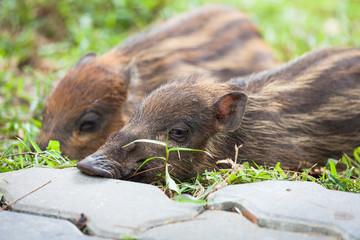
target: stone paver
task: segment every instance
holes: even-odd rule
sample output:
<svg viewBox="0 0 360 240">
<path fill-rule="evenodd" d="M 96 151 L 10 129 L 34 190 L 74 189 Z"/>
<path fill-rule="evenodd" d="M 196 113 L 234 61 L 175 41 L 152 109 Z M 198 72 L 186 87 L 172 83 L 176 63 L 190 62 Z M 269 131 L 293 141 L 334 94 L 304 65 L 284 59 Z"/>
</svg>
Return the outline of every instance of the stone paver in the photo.
<svg viewBox="0 0 360 240">
<path fill-rule="evenodd" d="M 7 211 L 0 211 L 0 239 L 18 240 L 31 239 L 40 239 L 63 240 L 75 239 L 84 240 L 99 240 L 103 238 L 100 238 L 85 235 L 80 232 L 73 224 L 68 221 L 46 217 Z"/>
<path fill-rule="evenodd" d="M 211 205 L 215 206 L 220 209 L 224 209 L 235 206 L 243 210 L 247 210 L 256 216 L 260 226 L 276 229 L 299 232 L 314 232 L 329 235 L 341 239 L 360 239 L 360 195 L 331 190 L 327 190 L 318 184 L 306 182 L 270 181 L 263 182 L 228 186 L 216 192 L 209 196 L 208 201 Z"/>
<path fill-rule="evenodd" d="M 123 234 L 136 235 L 141 231 L 169 220 L 190 218 L 196 215 L 198 206 L 190 204 L 183 204 L 172 201 L 166 196 L 157 187 L 150 185 L 103 178 L 98 178 L 86 176 L 76 169 L 69 169 L 59 170 L 40 168 L 32 168 L 25 170 L 1 174 L 0 177 L 7 181 L 0 181 L 0 192 L 3 192 L 6 200 L 10 202 L 21 197 L 47 182 L 51 180 L 49 184 L 16 203 L 12 208 L 17 211 L 22 211 L 44 215 L 60 217 L 75 222 L 83 212 L 88 219 L 87 227 L 88 226 L 90 233 L 105 237 L 115 238 Z"/>
<path fill-rule="evenodd" d="M 205 239 L 203 240 L 214 239 L 253 239 L 278 240 L 285 239 L 283 240 L 294 239 L 301 240 L 330 239 L 323 236 L 317 236 L 314 234 L 304 234 L 273 230 L 273 229 L 260 228 L 253 224 L 241 215 L 236 213 L 221 211 L 205 211 L 205 212 L 192 221 L 187 221 L 171 223 L 163 226 L 151 229 L 139 237 L 142 239 L 164 239 L 162 240 L 170 239 L 183 240 L 194 239 L 198 240 Z"/>
<path fill-rule="evenodd" d="M 75 168 L 71 169 L 58 170 L 43 168 L 32 168 L 30 169 L 0 174 L 0 193 L 4 193 L 5 201 L 11 202 L 29 193 L 40 186 L 48 184 L 20 200 L 11 209 L 22 213 L 0 211 L 0 231 L 6 239 L 15 239 L 21 231 L 16 230 L 33 228 L 26 239 L 50 239 L 52 232 L 46 230 L 53 229 L 52 224 L 59 226 L 56 232 L 63 232 L 58 238 L 79 239 L 92 237 L 82 235 L 73 224 L 83 212 L 88 219 L 87 226 L 90 233 L 100 237 L 118 239 L 125 235 L 133 235 L 143 239 L 259 239 L 360 239 L 360 195 L 328 190 L 314 183 L 303 182 L 270 181 L 258 183 L 228 186 L 210 195 L 208 203 L 211 210 L 201 211 L 200 205 L 174 202 L 168 198 L 155 186 L 112 179 L 97 178 L 85 175 Z M 233 207 L 248 211 L 257 219 L 259 227 L 240 214 L 224 211 Z M 34 227 L 42 224 L 36 221 L 50 222 L 42 228 Z"/>
</svg>

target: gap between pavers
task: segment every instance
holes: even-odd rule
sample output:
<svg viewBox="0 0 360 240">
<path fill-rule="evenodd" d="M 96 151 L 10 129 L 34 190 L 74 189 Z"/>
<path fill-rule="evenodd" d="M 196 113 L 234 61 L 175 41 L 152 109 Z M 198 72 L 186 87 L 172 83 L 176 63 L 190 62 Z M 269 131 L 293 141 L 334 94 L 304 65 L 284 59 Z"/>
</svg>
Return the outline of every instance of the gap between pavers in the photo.
<svg viewBox="0 0 360 240">
<path fill-rule="evenodd" d="M 317 234 L 309 233 L 297 233 L 264 228 L 260 228 L 249 221 L 239 214 L 223 211 L 209 210 L 201 214 L 191 221 L 179 221 L 154 228 L 147 231 L 138 237 L 141 239 L 149 239 L 166 240 L 170 239 L 175 240 L 186 240 L 191 239 L 202 240 L 234 239 L 248 239 L 255 240 L 259 239 L 274 240 L 286 240 L 290 239 L 303 240 L 319 240 L 332 239 L 332 238 Z"/>
<path fill-rule="evenodd" d="M 359 194 L 328 190 L 315 183 L 309 182 L 269 181 L 262 182 L 228 186 L 219 190 L 208 197 L 208 204 L 218 209 L 224 210 L 233 207 L 238 207 L 241 211 L 246 210 L 255 215 L 261 227 L 294 232 L 309 232 L 322 234 L 331 236 L 337 239 L 360 239 L 360 196 Z"/>
<path fill-rule="evenodd" d="M 1 235 L 0 239 L 4 240 L 8 239 L 15 240 L 25 240 L 23 239 L 32 240 L 46 239 L 57 240 L 67 240 L 71 239 L 88 240 L 99 240 L 104 239 L 96 237 L 85 235 L 71 223 L 65 220 L 45 217 L 27 214 L 8 211 L 0 211 L 0 231 Z"/>
</svg>

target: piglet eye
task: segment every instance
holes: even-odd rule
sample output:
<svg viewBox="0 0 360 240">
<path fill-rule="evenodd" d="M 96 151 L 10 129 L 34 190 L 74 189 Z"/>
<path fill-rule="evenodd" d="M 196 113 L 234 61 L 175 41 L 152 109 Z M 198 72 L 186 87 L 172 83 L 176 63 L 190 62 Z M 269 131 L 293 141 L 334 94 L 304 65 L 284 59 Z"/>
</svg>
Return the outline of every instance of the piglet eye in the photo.
<svg viewBox="0 0 360 240">
<path fill-rule="evenodd" d="M 101 122 L 101 115 L 96 112 L 90 111 L 92 112 L 87 112 L 80 118 L 78 127 L 79 127 L 80 132 L 88 132 L 93 131 L 97 129 Z"/>
<path fill-rule="evenodd" d="M 97 124 L 97 120 L 91 120 L 87 121 L 84 121 L 80 126 L 80 131 L 89 131 L 95 128 Z"/>
<path fill-rule="evenodd" d="M 169 133 L 170 138 L 172 138 L 174 140 L 182 142 L 186 141 L 186 138 L 189 132 L 188 130 L 178 128 L 174 128 L 170 130 Z"/>
<path fill-rule="evenodd" d="M 171 129 L 169 133 L 171 136 L 180 137 L 184 136 L 186 135 L 188 131 L 180 129 Z"/>
</svg>

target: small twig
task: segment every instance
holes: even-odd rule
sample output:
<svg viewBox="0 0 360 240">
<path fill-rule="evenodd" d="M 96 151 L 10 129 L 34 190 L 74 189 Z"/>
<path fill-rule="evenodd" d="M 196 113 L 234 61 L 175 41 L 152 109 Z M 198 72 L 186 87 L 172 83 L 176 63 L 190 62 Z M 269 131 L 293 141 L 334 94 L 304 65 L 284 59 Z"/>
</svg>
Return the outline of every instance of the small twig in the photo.
<svg viewBox="0 0 360 240">
<path fill-rule="evenodd" d="M 194 216 L 195 217 L 182 219 L 174 220 L 169 220 L 163 223 L 161 226 L 172 224 L 177 223 L 192 221 L 196 219 L 199 220 L 205 220 L 205 218 L 196 218 L 200 215 L 199 213 Z"/>
<path fill-rule="evenodd" d="M 162 168 L 165 168 L 162 166 L 158 167 L 157 167 L 145 170 L 132 175 L 127 178 L 126 179 L 126 180 L 138 175 L 146 172 Z"/>
<path fill-rule="evenodd" d="M 2 178 L 0 178 L 2 180 L 6 182 L 6 183 L 10 183 L 8 181 Z"/>
<path fill-rule="evenodd" d="M 209 195 L 214 192 L 227 185 L 228 185 L 228 181 L 233 175 L 237 173 L 235 168 L 232 168 L 228 177 L 227 177 L 220 182 L 217 183 L 212 190 L 207 193 L 207 195 Z"/>
<path fill-rule="evenodd" d="M 235 162 L 234 160 L 236 166 L 237 162 L 239 150 L 243 145 L 244 144 L 242 144 L 238 146 L 237 145 L 236 143 L 234 147 L 235 147 L 235 158 L 234 156 Z"/>
<path fill-rule="evenodd" d="M 55 169 L 59 169 L 72 168 L 76 167 L 76 165 L 69 165 L 67 166 L 54 166 Z"/>
<path fill-rule="evenodd" d="M 51 182 L 51 180 L 48 181 L 48 182 L 35 189 L 19 198 L 13 201 L 5 206 L 1 208 L 0 209 L 0 210 L 4 210 L 6 209 L 17 202 L 31 194 L 45 186 Z"/>
<path fill-rule="evenodd" d="M 137 228 L 144 232 L 145 232 L 151 228 L 164 226 L 178 223 L 187 222 L 197 220 L 207 220 L 204 218 L 198 216 L 204 212 L 199 212 L 193 217 L 181 219 L 171 220 L 165 221 L 161 223 L 155 224 L 147 227 L 141 228 Z"/>
<path fill-rule="evenodd" d="M 57 161 L 52 159 L 39 154 L 38 156 L 45 159 L 49 160 L 53 162 L 55 162 L 59 164 L 61 164 Z"/>
<path fill-rule="evenodd" d="M 43 154 L 47 152 L 43 151 L 43 152 L 36 153 L 32 152 L 28 152 L 13 154 L 8 155 L 0 157 L 3 158 L 7 158 L 15 156 L 24 155 L 34 155 L 34 156 L 38 154 Z"/>
<path fill-rule="evenodd" d="M 317 164 L 316 162 L 314 165 L 309 168 L 306 172 L 306 175 L 309 175 L 312 170 Z"/>
</svg>

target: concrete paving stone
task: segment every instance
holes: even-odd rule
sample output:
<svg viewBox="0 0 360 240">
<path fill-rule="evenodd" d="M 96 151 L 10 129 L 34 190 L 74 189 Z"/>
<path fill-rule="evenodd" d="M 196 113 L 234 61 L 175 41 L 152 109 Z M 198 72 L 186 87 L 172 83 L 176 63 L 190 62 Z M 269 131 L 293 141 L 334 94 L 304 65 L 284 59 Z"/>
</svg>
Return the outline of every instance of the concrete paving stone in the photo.
<svg viewBox="0 0 360 240">
<path fill-rule="evenodd" d="M 222 211 L 210 211 L 210 210 L 203 213 L 194 219 L 190 219 L 187 221 L 183 221 L 171 222 L 165 225 L 151 229 L 140 236 L 140 239 L 162 239 L 183 240 L 194 239 L 199 240 L 240 239 L 250 239 L 254 240 L 258 239 L 267 240 L 275 240 L 302 239 L 307 240 L 332 239 L 328 237 L 315 234 L 310 234 L 296 233 L 264 228 L 259 227 L 249 221 L 240 214 Z"/>
<path fill-rule="evenodd" d="M 339 239 L 360 239 L 360 194 L 342 192 L 333 190 L 328 190 L 315 183 L 307 182 L 270 181 L 256 183 L 227 186 L 212 194 L 208 198 L 208 203 L 218 209 L 225 209 L 236 206 L 241 210 L 247 210 L 256 216 L 260 226 L 270 228 L 294 232 L 311 232 L 323 234 Z"/>
<path fill-rule="evenodd" d="M 69 240 L 73 239 L 86 240 L 99 240 L 104 238 L 101 238 L 85 235 L 78 230 L 76 226 L 68 221 L 64 220 L 33 215 L 14 212 L 6 211 L 0 211 L 0 239 L 5 240 L 25 240 L 23 239 L 32 240 L 46 239 L 57 240 Z"/>
<path fill-rule="evenodd" d="M 75 222 L 83 212 L 88 219 L 87 226 L 90 233 L 101 237 L 118 238 L 123 234 L 128 235 L 137 235 L 155 225 L 157 226 L 170 220 L 187 219 L 193 217 L 197 214 L 199 206 L 194 204 L 179 203 L 171 200 L 158 188 L 151 185 L 111 179 L 91 177 L 85 175 L 75 168 L 59 170 L 44 168 L 32 168 L 30 169 L 0 174 L 0 192 L 4 192 L 4 197 L 7 202 L 13 201 L 23 196 L 51 180 L 51 182 L 45 186 L 22 199 L 12 206 L 12 210 L 23 212 L 56 217 L 69 220 Z"/>
</svg>

